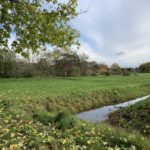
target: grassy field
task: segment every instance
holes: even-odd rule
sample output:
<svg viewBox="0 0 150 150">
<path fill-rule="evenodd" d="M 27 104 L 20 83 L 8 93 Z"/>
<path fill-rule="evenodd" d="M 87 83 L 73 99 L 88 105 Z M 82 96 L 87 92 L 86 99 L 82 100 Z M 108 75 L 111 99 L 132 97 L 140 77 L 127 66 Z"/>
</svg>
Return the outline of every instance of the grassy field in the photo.
<svg viewBox="0 0 150 150">
<path fill-rule="evenodd" d="M 136 97 L 142 96 L 150 94 L 150 74 L 140 74 L 137 76 L 134 75 L 130 76 L 113 76 L 107 77 L 103 76 L 70 78 L 51 78 L 7 79 L 0 79 L 0 116 L 1 120 L 0 125 L 0 149 L 6 150 L 8 149 L 12 150 L 19 149 L 34 149 L 45 150 L 62 149 L 73 150 L 78 149 L 99 150 L 136 150 L 149 150 L 150 146 L 149 139 L 139 134 L 129 133 L 121 129 L 114 128 L 109 125 L 95 125 L 76 119 L 71 113 L 82 111 L 110 104 L 118 103 L 132 99 Z"/>
<path fill-rule="evenodd" d="M 0 79 L 0 100 L 4 100 L 13 105 L 17 106 L 22 109 L 27 109 L 32 110 L 32 104 L 35 104 L 33 108 L 36 109 L 40 104 L 41 109 L 46 109 L 49 111 L 57 110 L 63 107 L 68 107 L 72 112 L 77 112 L 105 105 L 112 103 L 117 103 L 121 101 L 125 101 L 136 97 L 145 95 L 149 93 L 150 89 L 150 74 L 140 74 L 137 76 L 126 76 L 128 77 L 120 76 L 114 76 L 106 77 L 102 76 L 94 77 L 67 78 L 42 78 L 20 79 Z"/>
<path fill-rule="evenodd" d="M 26 79 L 22 78 L 18 79 L 0 79 L 0 89 L 1 95 L 5 95 L 10 94 L 14 96 L 14 94 L 20 94 L 17 96 L 28 94 L 25 96 L 31 96 L 34 98 L 36 98 L 40 96 L 40 98 L 50 96 L 56 96 L 60 95 L 61 96 L 65 96 L 78 93 L 79 94 L 78 92 L 90 92 L 97 91 L 103 89 L 107 89 L 113 87 L 130 87 L 137 86 L 150 83 L 150 74 L 146 73 L 148 74 L 138 74 L 138 76 L 133 75 L 131 76 L 122 76 L 116 75 L 108 77 L 104 76 L 87 77 L 83 77 L 71 78 L 73 77 L 67 78 L 53 78 L 55 77 L 49 78 L 32 78 Z"/>
</svg>

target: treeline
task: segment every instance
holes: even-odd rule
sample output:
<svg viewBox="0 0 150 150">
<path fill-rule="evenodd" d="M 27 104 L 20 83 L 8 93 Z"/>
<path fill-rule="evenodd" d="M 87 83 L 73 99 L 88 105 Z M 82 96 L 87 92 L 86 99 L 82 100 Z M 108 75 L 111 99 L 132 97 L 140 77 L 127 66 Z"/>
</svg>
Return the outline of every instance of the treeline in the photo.
<svg viewBox="0 0 150 150">
<path fill-rule="evenodd" d="M 150 62 L 146 62 L 146 63 L 141 64 L 139 67 L 140 72 L 145 73 L 150 73 Z"/>
<path fill-rule="evenodd" d="M 14 52 L 9 50 L 9 51 L 6 50 L 0 51 L 0 77 L 24 77 L 45 76 L 62 76 L 66 77 L 73 76 L 95 76 L 100 74 L 108 76 L 113 74 L 130 75 L 133 71 L 133 73 L 140 72 L 150 72 L 150 63 L 146 63 L 139 66 L 141 67 L 135 69 L 133 68 L 121 68 L 117 63 L 111 64 L 113 65 L 109 67 L 108 65 L 102 63 L 98 63 L 94 61 L 88 61 L 88 56 L 84 54 L 80 55 L 78 54 L 74 51 L 66 51 L 58 49 L 57 49 L 52 52 L 46 53 L 39 59 L 35 62 L 30 62 L 32 61 L 28 60 L 17 58 Z"/>
</svg>

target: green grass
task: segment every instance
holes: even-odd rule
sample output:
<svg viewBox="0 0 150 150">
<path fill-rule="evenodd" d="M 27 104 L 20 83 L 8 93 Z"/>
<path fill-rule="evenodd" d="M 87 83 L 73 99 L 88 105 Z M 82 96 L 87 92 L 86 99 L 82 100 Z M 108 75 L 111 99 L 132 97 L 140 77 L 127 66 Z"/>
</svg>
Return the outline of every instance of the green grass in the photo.
<svg viewBox="0 0 150 150">
<path fill-rule="evenodd" d="M 112 87 L 137 86 L 141 85 L 142 84 L 146 84 L 150 83 L 150 74 L 140 74 L 137 76 L 133 76 L 135 75 L 129 76 L 115 76 L 105 77 L 103 76 L 91 77 L 65 78 L 37 78 L 23 79 L 25 78 L 19 79 L 0 79 L 0 94 L 3 95 L 9 94 L 10 96 L 12 95 L 19 94 L 18 96 L 22 95 L 27 94 L 26 96 L 32 96 L 32 97 L 37 99 L 37 97 L 41 98 L 44 97 L 44 98 L 48 96 L 56 96 L 61 95 L 59 96 L 66 95 L 65 96 L 69 95 L 69 97 L 72 93 L 85 92 L 91 92 L 96 91 L 102 89 L 107 89 Z"/>
<path fill-rule="evenodd" d="M 74 117 L 69 112 L 73 113 L 90 109 L 110 104 L 118 103 L 142 96 L 150 94 L 150 74 L 140 74 L 137 76 L 113 76 L 107 77 L 103 76 L 91 77 L 65 78 L 51 78 L 9 79 L 0 79 L 0 149 L 5 148 L 5 149 L 10 148 L 10 150 L 21 149 L 38 149 L 36 150 L 54 149 L 54 147 L 59 150 L 63 149 L 70 150 L 84 149 L 93 150 L 107 150 L 113 148 L 124 150 L 131 150 L 136 148 L 138 150 L 149 150 L 149 139 L 139 134 L 129 133 L 123 130 L 112 127 L 108 125 L 94 125 L 80 120 Z M 65 112 L 61 110 L 68 110 Z"/>
<path fill-rule="evenodd" d="M 149 137 L 150 137 L 150 99 L 147 99 L 147 100 L 140 102 L 139 102 L 132 106 L 122 109 L 111 114 L 110 117 L 109 122 L 113 125 L 122 127 L 127 129 L 131 131 L 136 130 L 145 135 Z"/>
<path fill-rule="evenodd" d="M 125 77 L 123 76 L 114 76 L 106 77 L 102 76 L 92 77 L 67 78 L 42 78 L 20 79 L 0 79 L 0 100 L 8 101 L 13 106 L 18 107 L 16 110 L 20 109 L 25 111 L 25 113 L 36 109 L 39 110 L 39 105 L 42 110 L 46 110 L 50 111 L 57 110 L 63 107 L 68 107 L 72 112 L 77 112 L 105 105 L 114 103 L 118 103 L 121 101 L 125 101 L 136 97 L 145 95 L 150 93 L 150 74 L 140 74 L 137 76 L 133 76 L 135 75 Z"/>
</svg>

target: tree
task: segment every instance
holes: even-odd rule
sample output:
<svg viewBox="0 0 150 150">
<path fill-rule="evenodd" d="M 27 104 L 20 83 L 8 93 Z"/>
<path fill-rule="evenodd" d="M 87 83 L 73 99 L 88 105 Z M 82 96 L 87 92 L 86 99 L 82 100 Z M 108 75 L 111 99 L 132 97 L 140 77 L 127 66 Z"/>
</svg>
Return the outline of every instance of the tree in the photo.
<svg viewBox="0 0 150 150">
<path fill-rule="evenodd" d="M 77 0 L 70 0 L 67 2 L 61 2 L 57 0 L 1 0 L 0 3 L 0 48 L 9 48 L 9 40 L 12 34 L 16 36 L 15 37 L 10 47 L 17 53 L 21 53 L 24 57 L 28 57 L 30 50 L 34 53 L 38 52 L 40 50 L 44 50 L 47 44 L 58 47 L 65 48 L 74 44 L 79 44 L 78 41 L 79 33 L 68 24 L 70 20 L 77 16 L 76 8 L 77 6 Z"/>
<path fill-rule="evenodd" d="M 36 69 L 39 71 L 41 76 L 49 76 L 51 71 L 50 68 L 51 70 L 50 66 L 51 67 L 48 61 L 49 60 L 45 58 L 41 58 L 36 65 Z"/>
<path fill-rule="evenodd" d="M 96 75 L 97 71 L 98 65 L 96 61 L 92 61 L 88 63 L 88 74 L 91 75 Z"/>
<path fill-rule="evenodd" d="M 120 64 L 115 63 L 114 62 L 110 68 L 113 72 L 115 72 L 120 73 L 121 69 L 122 68 L 118 65 Z"/>
<path fill-rule="evenodd" d="M 14 52 L 6 49 L 0 49 L 0 76 L 3 77 L 10 77 L 14 75 L 15 73 L 15 65 L 16 61 L 15 58 L 16 60 L 15 54 Z"/>
<path fill-rule="evenodd" d="M 86 76 L 84 75 L 88 75 L 88 56 L 87 55 L 83 53 L 83 54 L 80 55 L 80 62 L 81 60 L 80 69 L 81 75 Z"/>
<path fill-rule="evenodd" d="M 107 65 L 103 63 L 99 64 L 98 63 L 98 67 L 97 72 L 100 74 L 107 74 L 109 72 L 109 68 L 108 65 Z"/>
<path fill-rule="evenodd" d="M 60 56 L 59 54 L 59 57 L 56 61 L 55 59 L 56 75 L 61 76 L 69 76 L 73 75 L 71 76 L 79 75 L 80 73 L 80 58 L 78 54 L 76 52 L 72 51 L 67 51 L 69 52 L 62 52 Z"/>
<path fill-rule="evenodd" d="M 141 64 L 139 67 L 140 72 L 145 73 L 150 73 L 150 62 L 146 62 L 146 63 Z"/>
</svg>

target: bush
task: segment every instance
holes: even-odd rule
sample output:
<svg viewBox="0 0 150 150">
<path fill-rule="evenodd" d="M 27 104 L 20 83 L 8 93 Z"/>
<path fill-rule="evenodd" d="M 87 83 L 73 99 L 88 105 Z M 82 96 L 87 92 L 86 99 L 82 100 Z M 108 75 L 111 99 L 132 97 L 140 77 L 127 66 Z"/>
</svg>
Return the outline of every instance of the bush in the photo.
<svg viewBox="0 0 150 150">
<path fill-rule="evenodd" d="M 0 103 L 4 109 L 9 109 L 11 105 L 10 101 L 8 100 L 2 100 Z"/>
<path fill-rule="evenodd" d="M 97 76 L 97 74 L 98 73 L 94 72 L 90 75 L 93 76 Z"/>
<path fill-rule="evenodd" d="M 110 70 L 109 72 L 108 70 L 106 73 L 105 71 L 105 76 L 110 76 L 111 74 Z"/>
<path fill-rule="evenodd" d="M 63 110 L 63 111 L 58 112 L 56 116 L 54 118 L 54 123 L 55 123 L 57 128 L 60 129 L 64 129 L 62 130 L 66 129 L 73 128 L 77 122 L 76 121 L 75 117 L 68 111 L 67 110 Z"/>
<path fill-rule="evenodd" d="M 130 76 L 132 74 L 128 71 L 126 71 L 121 74 L 124 76 Z"/>
<path fill-rule="evenodd" d="M 45 125 L 49 125 L 49 123 L 53 123 L 53 119 L 54 119 L 48 112 L 44 111 L 41 112 L 33 114 L 33 119 L 35 119 L 35 120 L 40 122 L 44 124 Z"/>
<path fill-rule="evenodd" d="M 33 75 L 31 72 L 28 72 L 24 73 L 22 77 L 26 78 L 30 78 L 34 76 Z"/>
<path fill-rule="evenodd" d="M 59 112 L 55 115 L 52 115 L 45 111 L 42 111 L 38 113 L 33 114 L 33 119 L 40 122 L 45 125 L 53 124 L 56 125 L 57 130 L 58 129 L 69 129 L 75 126 L 76 122 L 77 123 L 75 118 L 70 112 L 66 110 L 63 110 Z"/>
</svg>

